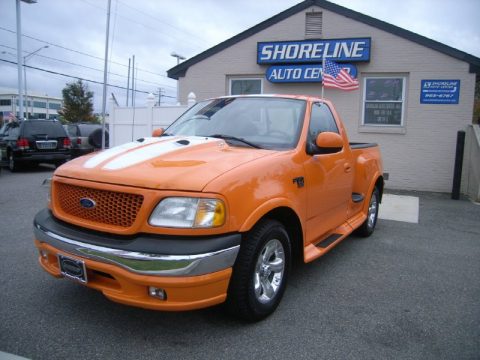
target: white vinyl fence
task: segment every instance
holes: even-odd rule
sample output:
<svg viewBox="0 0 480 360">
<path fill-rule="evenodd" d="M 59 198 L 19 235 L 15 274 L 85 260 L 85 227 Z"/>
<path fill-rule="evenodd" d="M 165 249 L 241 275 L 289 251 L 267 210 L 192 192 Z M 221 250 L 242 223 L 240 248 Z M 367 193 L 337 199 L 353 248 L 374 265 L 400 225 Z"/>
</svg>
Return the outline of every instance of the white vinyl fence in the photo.
<svg viewBox="0 0 480 360">
<path fill-rule="evenodd" d="M 155 98 L 153 94 L 148 95 L 146 101 L 146 106 L 131 108 L 133 107 L 121 107 L 116 105 L 113 99 L 110 102 L 109 124 L 110 146 L 111 147 L 130 142 L 139 138 L 151 136 L 154 129 L 161 128 L 165 128 L 168 126 L 191 106 L 195 103 L 195 95 L 190 93 L 188 99 L 188 105 L 168 106 L 154 106 L 155 102 Z"/>
<path fill-rule="evenodd" d="M 480 202 L 480 125 L 476 124 L 467 126 L 466 137 L 463 168 L 462 181 L 462 192 L 466 194 L 473 202 Z"/>
</svg>

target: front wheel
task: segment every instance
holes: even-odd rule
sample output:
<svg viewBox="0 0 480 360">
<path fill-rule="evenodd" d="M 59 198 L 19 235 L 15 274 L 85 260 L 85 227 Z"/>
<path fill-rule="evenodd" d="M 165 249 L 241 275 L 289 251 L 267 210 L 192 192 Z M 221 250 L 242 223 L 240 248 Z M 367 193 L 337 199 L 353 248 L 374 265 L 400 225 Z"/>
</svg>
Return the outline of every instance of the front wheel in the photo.
<svg viewBox="0 0 480 360">
<path fill-rule="evenodd" d="M 378 217 L 379 206 L 380 200 L 380 193 L 377 187 L 375 187 L 372 193 L 370 200 L 368 209 L 367 218 L 361 226 L 357 229 L 356 233 L 361 236 L 366 237 L 370 236 L 374 232 Z"/>
<path fill-rule="evenodd" d="M 291 255 L 291 248 L 289 236 L 282 224 L 275 220 L 268 219 L 260 222 L 249 232 L 243 241 L 234 268 L 228 291 L 227 307 L 232 314 L 248 321 L 258 321 L 270 315 L 279 304 L 285 290 L 290 267 Z"/>
<path fill-rule="evenodd" d="M 8 157 L 8 165 L 9 169 L 11 172 L 15 172 L 19 169 L 19 165 L 15 158 L 14 157 L 13 153 L 10 153 Z"/>
</svg>

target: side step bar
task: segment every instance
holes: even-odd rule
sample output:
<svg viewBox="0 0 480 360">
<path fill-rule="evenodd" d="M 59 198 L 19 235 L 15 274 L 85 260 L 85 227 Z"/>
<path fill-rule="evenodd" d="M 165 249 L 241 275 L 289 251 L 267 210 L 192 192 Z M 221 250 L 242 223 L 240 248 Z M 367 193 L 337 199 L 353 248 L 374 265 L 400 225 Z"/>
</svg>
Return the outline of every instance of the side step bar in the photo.
<svg viewBox="0 0 480 360">
<path fill-rule="evenodd" d="M 316 243 L 316 247 L 322 248 L 324 249 L 326 248 L 343 236 L 342 234 L 332 234 L 326 238 L 317 244 Z"/>
</svg>

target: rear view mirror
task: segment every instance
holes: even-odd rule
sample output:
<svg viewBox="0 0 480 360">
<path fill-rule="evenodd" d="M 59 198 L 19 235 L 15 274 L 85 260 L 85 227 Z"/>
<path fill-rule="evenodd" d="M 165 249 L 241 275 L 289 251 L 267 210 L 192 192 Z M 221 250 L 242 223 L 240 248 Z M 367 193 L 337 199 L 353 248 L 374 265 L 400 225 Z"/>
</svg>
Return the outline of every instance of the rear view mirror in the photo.
<svg viewBox="0 0 480 360">
<path fill-rule="evenodd" d="M 152 135 L 154 137 L 158 137 L 162 136 L 163 132 L 164 134 L 164 130 L 163 128 L 160 128 L 153 130 Z"/>
<path fill-rule="evenodd" d="M 339 134 L 332 132 L 322 132 L 316 136 L 316 143 L 317 147 L 321 150 L 320 153 L 333 153 L 341 151 L 343 147 L 343 138 Z"/>
</svg>

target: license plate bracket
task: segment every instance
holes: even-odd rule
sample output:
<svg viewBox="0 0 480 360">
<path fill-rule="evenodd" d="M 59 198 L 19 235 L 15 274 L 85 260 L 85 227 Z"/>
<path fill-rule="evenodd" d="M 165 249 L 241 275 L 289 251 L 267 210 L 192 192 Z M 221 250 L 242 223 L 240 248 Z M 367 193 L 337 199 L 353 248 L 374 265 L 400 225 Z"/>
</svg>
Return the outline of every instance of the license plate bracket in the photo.
<svg viewBox="0 0 480 360">
<path fill-rule="evenodd" d="M 58 254 L 58 260 L 61 273 L 64 277 L 68 278 L 81 283 L 86 284 L 88 280 L 87 275 L 86 267 L 84 261 L 75 259 L 69 257 L 64 255 Z"/>
</svg>

